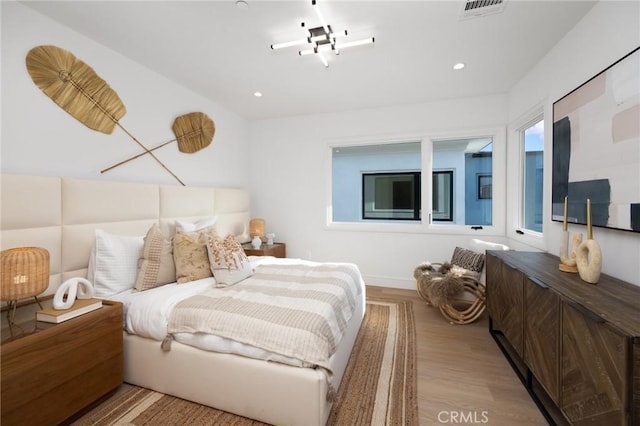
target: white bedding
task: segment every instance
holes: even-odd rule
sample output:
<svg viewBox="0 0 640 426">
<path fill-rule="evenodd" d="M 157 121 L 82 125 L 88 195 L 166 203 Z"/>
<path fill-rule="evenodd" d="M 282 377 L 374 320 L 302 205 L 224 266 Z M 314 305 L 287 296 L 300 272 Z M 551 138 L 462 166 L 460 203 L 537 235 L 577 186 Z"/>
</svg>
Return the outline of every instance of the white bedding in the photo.
<svg viewBox="0 0 640 426">
<path fill-rule="evenodd" d="M 161 342 L 168 334 L 167 328 L 172 308 L 179 302 L 193 295 L 198 294 L 215 287 L 214 278 L 207 278 L 184 284 L 169 284 L 141 292 L 129 290 L 114 295 L 109 298 L 123 303 L 124 317 L 124 328 L 126 332 Z M 209 351 L 237 354 L 253 358 L 268 360 L 295 366 L 305 366 L 300 360 L 286 357 L 228 339 L 208 334 L 177 333 L 172 336 L 178 342 Z M 301 264 L 316 265 L 318 263 L 296 259 L 285 259 L 270 257 L 262 257 L 250 256 L 249 260 L 254 268 L 260 264 Z M 362 289 L 365 283 L 360 282 Z"/>
</svg>

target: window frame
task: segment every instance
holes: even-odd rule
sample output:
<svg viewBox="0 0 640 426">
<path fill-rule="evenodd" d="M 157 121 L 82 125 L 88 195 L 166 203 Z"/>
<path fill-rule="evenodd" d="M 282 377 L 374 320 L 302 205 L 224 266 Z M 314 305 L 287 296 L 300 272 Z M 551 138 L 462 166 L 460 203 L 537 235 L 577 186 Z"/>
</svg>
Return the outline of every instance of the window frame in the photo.
<svg viewBox="0 0 640 426">
<path fill-rule="evenodd" d="M 550 225 L 548 215 L 550 194 L 549 189 L 550 170 L 547 166 L 550 162 L 549 154 L 551 150 L 549 146 L 550 137 L 547 117 L 551 116 L 550 107 L 536 106 L 521 116 L 509 126 L 508 155 L 507 161 L 509 165 L 507 172 L 509 178 L 508 193 L 518 195 L 507 201 L 507 209 L 509 213 L 507 219 L 507 237 L 538 249 L 545 250 L 546 246 L 543 234 L 548 231 Z M 541 232 L 525 228 L 524 223 L 524 192 L 525 154 L 524 131 L 539 121 L 544 121 L 543 162 L 543 182 L 542 213 L 543 231 Z"/>
<path fill-rule="evenodd" d="M 489 190 L 489 194 L 483 197 L 483 188 L 486 188 L 487 185 L 492 188 L 492 180 L 493 175 L 485 173 L 478 173 L 477 176 L 477 192 L 479 200 L 484 199 L 492 199 L 493 197 L 491 188 Z M 489 183 L 485 182 L 488 177 Z"/>
<path fill-rule="evenodd" d="M 408 171 L 386 172 L 365 172 L 361 173 L 362 177 L 361 196 L 361 217 L 363 221 L 419 221 L 421 212 L 421 171 Z M 417 201 L 413 208 L 413 217 L 408 218 L 402 217 L 367 217 L 367 212 L 366 205 L 367 201 L 365 195 L 365 181 L 367 176 L 377 177 L 388 176 L 398 176 L 400 175 L 412 176 L 414 184 L 413 192 L 413 196 Z"/>
<path fill-rule="evenodd" d="M 325 144 L 326 183 L 325 190 L 325 229 L 335 231 L 374 232 L 385 232 L 446 235 L 466 235 L 475 237 L 488 236 L 504 236 L 506 227 L 505 223 L 506 165 L 506 127 L 473 128 L 462 130 L 448 130 L 418 134 L 397 134 L 382 138 L 368 137 L 326 139 Z M 422 212 L 420 221 L 343 222 L 333 220 L 332 192 L 333 184 L 332 152 L 336 148 L 370 145 L 409 143 L 410 142 L 421 142 L 421 188 Z M 493 173 L 492 225 L 484 225 L 480 227 L 469 225 L 445 224 L 432 220 L 432 201 L 431 197 L 432 175 L 432 157 L 433 141 L 453 139 L 491 137 L 493 142 Z"/>
<path fill-rule="evenodd" d="M 451 222 L 454 220 L 455 212 L 454 208 L 455 192 L 455 180 L 454 182 L 455 175 L 454 170 L 449 169 L 443 170 L 431 170 L 432 178 L 434 174 L 445 174 L 449 176 L 450 188 L 449 203 L 448 210 L 449 214 L 447 218 L 435 218 L 432 210 L 432 220 L 439 222 Z M 432 199 L 432 209 L 433 207 L 433 201 L 434 195 L 432 191 L 431 201 Z M 433 179 L 432 181 L 432 189 L 433 187 Z"/>
<path fill-rule="evenodd" d="M 492 225 L 485 225 L 444 224 L 431 220 L 425 227 L 427 233 L 442 234 L 463 234 L 477 236 L 503 236 L 505 231 L 505 210 L 506 188 L 505 184 L 506 178 L 506 129 L 502 127 L 493 127 L 444 132 L 431 135 L 426 138 L 428 146 L 428 163 L 431 167 L 433 162 L 432 155 L 433 143 L 437 141 L 454 140 L 477 138 L 491 138 L 492 142 L 492 204 Z M 431 204 L 427 210 L 431 212 Z M 427 208 L 423 203 L 423 209 Z"/>
</svg>

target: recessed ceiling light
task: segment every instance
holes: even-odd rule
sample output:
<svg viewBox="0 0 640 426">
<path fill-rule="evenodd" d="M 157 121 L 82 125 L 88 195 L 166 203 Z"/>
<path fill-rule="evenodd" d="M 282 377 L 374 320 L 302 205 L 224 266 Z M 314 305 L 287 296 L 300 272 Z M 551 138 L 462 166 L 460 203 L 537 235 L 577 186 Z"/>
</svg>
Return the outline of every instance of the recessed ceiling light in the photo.
<svg viewBox="0 0 640 426">
<path fill-rule="evenodd" d="M 258 91 L 257 91 L 252 94 L 256 97 L 262 97 L 262 93 Z"/>
<path fill-rule="evenodd" d="M 249 7 L 248 3 L 246 1 L 242 0 L 237 0 L 235 3 L 236 7 L 241 10 L 247 10 Z"/>
<path fill-rule="evenodd" d="M 465 64 L 463 63 L 456 63 L 453 67 L 454 70 L 460 70 L 464 68 L 465 66 Z"/>
</svg>

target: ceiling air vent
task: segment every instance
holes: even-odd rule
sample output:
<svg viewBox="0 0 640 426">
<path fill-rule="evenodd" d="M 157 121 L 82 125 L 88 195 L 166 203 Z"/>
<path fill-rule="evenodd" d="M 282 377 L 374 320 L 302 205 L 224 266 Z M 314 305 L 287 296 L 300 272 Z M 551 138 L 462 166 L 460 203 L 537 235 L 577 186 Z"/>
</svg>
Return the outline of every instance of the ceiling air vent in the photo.
<svg viewBox="0 0 640 426">
<path fill-rule="evenodd" d="M 503 11 L 506 0 L 466 0 L 464 4 L 463 9 L 461 15 L 461 19 L 464 19 L 489 15 L 499 13 Z"/>
</svg>

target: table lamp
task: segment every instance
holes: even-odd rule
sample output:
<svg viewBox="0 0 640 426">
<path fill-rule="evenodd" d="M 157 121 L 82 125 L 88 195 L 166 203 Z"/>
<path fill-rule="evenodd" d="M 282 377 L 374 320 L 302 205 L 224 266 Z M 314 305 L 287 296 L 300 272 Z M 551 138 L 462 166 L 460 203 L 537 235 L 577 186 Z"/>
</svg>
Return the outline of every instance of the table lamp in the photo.
<svg viewBox="0 0 640 426">
<path fill-rule="evenodd" d="M 266 233 L 265 228 L 265 220 L 260 218 L 250 219 L 249 228 L 249 234 L 252 239 L 252 248 L 257 249 L 262 245 L 262 238 L 264 238 Z"/>
<path fill-rule="evenodd" d="M 10 325 L 14 324 L 15 312 L 18 300 L 33 296 L 42 310 L 42 306 L 37 298 L 37 296 L 47 289 L 49 282 L 50 254 L 46 249 L 38 247 L 20 247 L 4 250 L 0 253 L 1 257 L 1 265 L 2 269 L 1 274 L 0 300 L 8 302 L 9 309 L 7 313 L 7 317 Z"/>
</svg>

